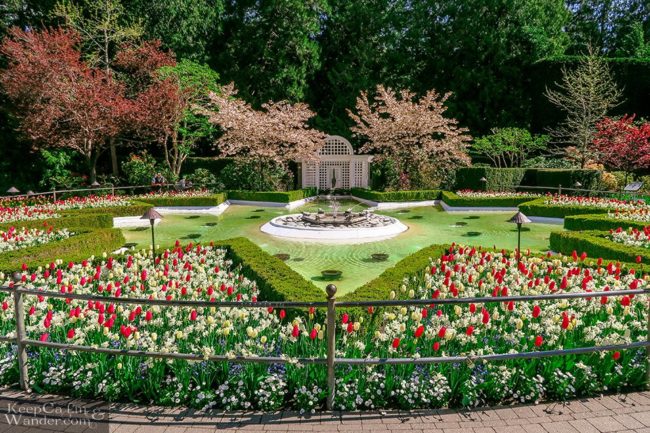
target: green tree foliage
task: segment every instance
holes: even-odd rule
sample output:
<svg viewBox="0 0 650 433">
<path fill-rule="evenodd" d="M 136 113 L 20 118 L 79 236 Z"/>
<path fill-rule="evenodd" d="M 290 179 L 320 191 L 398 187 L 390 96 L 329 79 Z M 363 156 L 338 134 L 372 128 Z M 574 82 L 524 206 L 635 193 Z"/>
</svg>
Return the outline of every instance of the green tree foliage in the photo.
<svg viewBox="0 0 650 433">
<path fill-rule="evenodd" d="M 216 41 L 214 64 L 226 81 L 234 81 L 241 96 L 256 106 L 271 100 L 275 101 L 286 100 L 292 102 L 304 100 L 309 80 L 320 66 L 320 48 L 316 39 L 321 30 L 322 21 L 328 11 L 327 0 L 272 0 L 264 1 L 242 0 L 226 4 L 223 36 Z"/>
<path fill-rule="evenodd" d="M 490 135 L 479 138 L 475 140 L 471 147 L 472 151 L 490 160 L 493 166 L 500 168 L 515 167 L 521 167 L 526 161 L 529 155 L 537 153 L 546 149 L 549 141 L 549 137 L 545 135 L 533 136 L 528 130 L 520 128 L 495 128 Z"/>
<path fill-rule="evenodd" d="M 224 0 L 166 0 L 162 1 L 140 0 L 125 0 L 124 3 L 132 16 L 142 17 L 145 34 L 150 39 L 154 38 L 162 41 L 165 47 L 174 51 L 179 58 L 189 59 L 200 62 L 208 62 L 210 55 L 209 50 L 210 42 L 222 31 L 222 16 L 224 9 Z"/>
</svg>

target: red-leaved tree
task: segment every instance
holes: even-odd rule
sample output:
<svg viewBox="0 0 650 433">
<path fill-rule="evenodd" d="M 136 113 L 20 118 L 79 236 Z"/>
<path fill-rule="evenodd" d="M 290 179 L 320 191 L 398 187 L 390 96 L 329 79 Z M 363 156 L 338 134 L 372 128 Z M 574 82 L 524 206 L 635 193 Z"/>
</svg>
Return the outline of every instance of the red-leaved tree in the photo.
<svg viewBox="0 0 650 433">
<path fill-rule="evenodd" d="M 96 179 L 96 165 L 99 157 L 109 145 L 110 139 L 116 137 L 124 128 L 132 109 L 132 102 L 125 97 L 125 88 L 123 84 L 108 77 L 102 69 L 89 67 L 82 59 L 78 46 L 81 39 L 76 32 L 62 29 L 47 29 L 40 31 L 29 31 L 13 28 L 0 46 L 0 53 L 8 59 L 8 65 L 0 76 L 0 82 L 16 109 L 15 113 L 21 121 L 21 129 L 36 147 L 57 147 L 73 149 L 86 159 L 91 183 Z"/>
<path fill-rule="evenodd" d="M 605 118 L 597 124 L 597 132 L 594 140 L 594 144 L 598 152 L 599 160 L 604 166 L 610 169 L 624 171 L 626 175 L 642 169 L 650 168 L 650 122 L 634 123 L 635 115 L 626 115 L 619 119 Z"/>
</svg>

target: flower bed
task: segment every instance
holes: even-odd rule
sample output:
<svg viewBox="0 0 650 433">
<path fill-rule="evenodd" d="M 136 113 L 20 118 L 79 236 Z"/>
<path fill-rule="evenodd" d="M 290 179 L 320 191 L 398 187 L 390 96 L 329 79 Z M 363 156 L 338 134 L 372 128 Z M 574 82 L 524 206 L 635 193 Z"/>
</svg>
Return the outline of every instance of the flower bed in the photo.
<svg viewBox="0 0 650 433">
<path fill-rule="evenodd" d="M 644 248 L 646 249 L 650 249 L 650 226 L 647 226 L 640 230 L 636 228 L 629 228 L 625 231 L 620 227 L 615 230 L 611 230 L 608 238 L 613 241 L 627 246 Z"/>
<path fill-rule="evenodd" d="M 568 230 L 578 231 L 585 230 L 591 230 L 608 231 L 622 226 L 627 227 L 633 227 L 641 229 L 650 223 L 650 221 L 645 222 L 626 218 L 631 213 L 610 213 L 608 214 L 601 214 L 569 215 L 564 218 L 564 228 Z M 614 215 L 620 215 L 615 218 Z"/>
<path fill-rule="evenodd" d="M 491 354 L 626 343 L 646 340 L 647 309 L 645 297 L 601 297 L 552 302 L 505 302 L 456 305 L 436 304 L 436 299 L 459 297 L 497 298 L 501 296 L 647 288 L 650 283 L 611 264 L 591 268 L 568 258 L 524 257 L 519 267 L 508 254 L 457 247 L 433 260 L 416 275 L 406 276 L 388 297 L 432 300 L 429 306 L 375 309 L 362 313 L 342 310 L 337 326 L 337 357 L 389 357 Z M 283 310 L 260 308 L 205 308 L 128 305 L 28 296 L 25 300 L 28 338 L 112 348 L 148 350 L 176 353 L 302 357 L 324 357 L 325 351 L 323 316 L 311 310 L 293 317 Z M 323 406 L 325 395 L 325 371 L 323 366 L 242 364 L 174 361 L 32 348 L 29 354 L 31 385 L 36 391 L 68 393 L 81 397 L 97 397 L 209 408 L 275 410 L 288 405 L 308 412 Z M 407 408 L 537 401 L 547 398 L 560 399 L 644 386 L 645 350 L 489 363 L 381 366 L 337 369 L 337 409 L 369 409 L 393 406 Z M 23 272 L 24 286 L 59 292 L 135 298 L 201 300 L 257 301 L 258 286 L 235 269 L 222 248 L 191 245 L 173 248 L 157 258 L 145 252 L 118 258 L 95 257 L 75 264 L 54 261 L 43 269 Z M 0 331 L 10 337 L 14 332 L 12 296 L 1 294 Z M 0 362 L 0 378 L 3 383 L 15 381 L 17 370 L 7 346 Z"/>
<path fill-rule="evenodd" d="M 632 266 L 637 266 L 638 263 L 650 263 L 650 251 L 645 248 L 624 245 L 620 243 L 608 239 L 608 232 L 604 231 L 565 231 L 563 232 L 552 232 L 550 236 L 550 246 L 552 250 L 566 254 L 570 254 L 575 251 L 584 252 L 591 257 L 599 257 L 626 262 Z"/>
<path fill-rule="evenodd" d="M 608 215 L 610 218 L 618 220 L 631 221 L 646 223 L 650 223 L 650 206 L 645 208 L 637 209 L 625 211 L 622 212 L 618 209 L 612 212 L 609 212 Z"/>
<path fill-rule="evenodd" d="M 459 197 L 478 198 L 518 198 L 518 197 L 531 199 L 542 196 L 539 194 L 524 192 L 498 191 L 483 191 L 465 190 L 461 190 L 456 192 Z"/>
<path fill-rule="evenodd" d="M 497 192 L 476 191 L 468 190 L 462 190 L 455 193 L 444 191 L 442 194 L 442 198 L 446 205 L 457 207 L 517 207 L 519 204 L 530 201 L 541 196 L 537 194 L 521 192 L 507 192 L 509 191 Z"/>
<path fill-rule="evenodd" d="M 75 234 L 66 229 L 54 230 L 53 226 L 47 226 L 43 229 L 34 228 L 30 229 L 24 229 L 17 230 L 14 226 L 6 231 L 0 230 L 0 253 L 17 250 L 24 248 L 47 244 L 47 243 L 68 238 Z"/>
<path fill-rule="evenodd" d="M 612 198 L 590 197 L 576 196 L 560 195 L 554 194 L 556 195 L 550 195 L 545 199 L 544 204 L 552 206 L 575 207 L 581 207 L 598 208 L 621 211 L 650 210 L 650 207 L 642 200 L 621 200 Z"/>
<path fill-rule="evenodd" d="M 112 207 L 127 206 L 130 204 L 128 200 L 120 196 L 106 195 L 92 195 L 81 197 L 72 197 L 67 199 L 50 202 L 44 196 L 32 197 L 22 197 L 18 199 L 4 199 L 0 204 L 0 223 L 8 223 L 35 220 L 56 218 L 60 217 L 62 212 L 84 209 L 100 209 Z"/>
</svg>

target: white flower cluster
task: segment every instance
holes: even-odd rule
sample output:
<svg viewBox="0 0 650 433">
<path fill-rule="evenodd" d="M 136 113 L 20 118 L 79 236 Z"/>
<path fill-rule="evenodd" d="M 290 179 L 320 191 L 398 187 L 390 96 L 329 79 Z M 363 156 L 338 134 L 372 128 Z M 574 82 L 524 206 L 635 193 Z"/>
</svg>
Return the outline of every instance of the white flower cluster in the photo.
<svg viewBox="0 0 650 433">
<path fill-rule="evenodd" d="M 5 231 L 0 230 L 0 253 L 9 251 L 13 251 L 24 248 L 41 245 L 51 242 L 69 238 L 75 234 L 66 229 L 54 230 L 51 226 L 44 230 L 35 228 L 31 229 L 24 229 L 17 230 L 14 226 Z"/>
</svg>

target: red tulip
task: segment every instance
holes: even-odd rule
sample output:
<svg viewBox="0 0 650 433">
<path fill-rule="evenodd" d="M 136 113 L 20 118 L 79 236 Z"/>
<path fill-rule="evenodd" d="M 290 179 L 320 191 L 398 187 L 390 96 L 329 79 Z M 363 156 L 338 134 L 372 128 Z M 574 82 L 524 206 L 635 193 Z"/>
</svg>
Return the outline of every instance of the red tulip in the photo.
<svg viewBox="0 0 650 433">
<path fill-rule="evenodd" d="M 67 332 L 67 337 L 68 339 L 72 339 L 75 335 L 75 331 L 74 328 L 70 328 Z"/>
<path fill-rule="evenodd" d="M 392 347 L 396 349 L 399 347 L 400 343 L 400 339 L 398 338 L 394 338 L 393 342 L 392 343 Z"/>
<path fill-rule="evenodd" d="M 440 343 L 438 342 L 434 342 L 433 346 L 433 350 L 436 351 L 438 351 L 440 347 Z"/>
<path fill-rule="evenodd" d="M 566 315 L 564 315 L 562 321 L 561 327 L 564 329 L 567 329 L 569 325 L 570 322 L 568 316 Z"/>
<path fill-rule="evenodd" d="M 539 347 L 543 344 L 543 340 L 542 336 L 537 336 L 535 339 L 534 343 L 536 347 Z"/>
<path fill-rule="evenodd" d="M 39 339 L 42 342 L 46 342 L 48 340 L 49 336 L 49 334 L 48 333 L 45 333 L 41 334 L 41 335 Z"/>
<path fill-rule="evenodd" d="M 438 333 L 438 337 L 440 338 L 444 338 L 446 333 L 446 327 L 442 326 L 444 327 L 441 327 Z"/>
<path fill-rule="evenodd" d="M 311 330 L 310 334 L 310 338 L 311 340 L 315 340 L 317 338 L 318 332 L 315 328 Z"/>
<path fill-rule="evenodd" d="M 422 325 L 420 325 L 416 330 L 414 334 L 415 338 L 420 338 L 422 335 L 424 331 L 424 326 Z"/>
<path fill-rule="evenodd" d="M 280 309 L 279 316 L 281 320 L 285 318 L 286 317 L 286 313 L 284 309 L 282 309 L 281 311 Z"/>
<path fill-rule="evenodd" d="M 618 360 L 619 360 L 621 355 L 619 351 L 615 351 L 612 355 L 613 360 L 617 361 Z"/>
<path fill-rule="evenodd" d="M 537 305 L 536 304 L 533 308 L 532 316 L 533 318 L 537 318 L 541 313 L 541 308 Z"/>
<path fill-rule="evenodd" d="M 642 258 L 640 255 L 636 257 L 636 263 L 639 264 L 642 262 Z"/>
<path fill-rule="evenodd" d="M 292 336 L 296 338 L 298 337 L 300 333 L 299 328 L 296 324 L 295 326 L 294 324 L 292 332 Z"/>
<path fill-rule="evenodd" d="M 353 322 L 349 322 L 347 325 L 347 331 L 348 333 L 352 333 L 354 330 L 354 326 Z"/>
<path fill-rule="evenodd" d="M 342 323 L 344 324 L 348 323 L 349 317 L 347 313 L 344 313 L 342 316 Z"/>
<path fill-rule="evenodd" d="M 192 310 L 190 316 L 190 320 L 192 321 L 196 321 L 197 317 L 198 314 L 196 310 Z"/>
<path fill-rule="evenodd" d="M 628 296 L 623 296 L 620 302 L 622 306 L 629 306 L 630 304 L 630 297 Z"/>
<path fill-rule="evenodd" d="M 468 326 L 466 330 L 466 334 L 467 336 L 471 336 L 472 335 L 474 331 L 474 327 L 471 325 L 469 326 Z"/>
<path fill-rule="evenodd" d="M 475 303 L 474 305 L 473 303 L 469 305 L 469 310 L 471 313 L 475 313 L 476 309 Z"/>
</svg>

